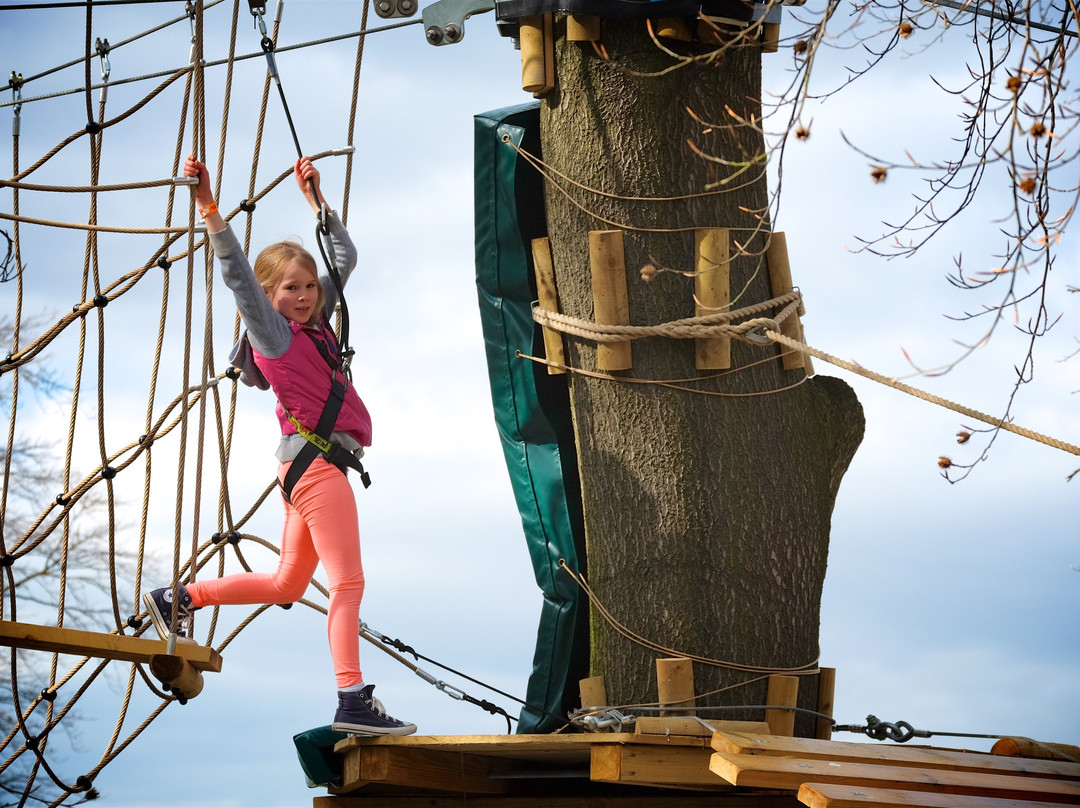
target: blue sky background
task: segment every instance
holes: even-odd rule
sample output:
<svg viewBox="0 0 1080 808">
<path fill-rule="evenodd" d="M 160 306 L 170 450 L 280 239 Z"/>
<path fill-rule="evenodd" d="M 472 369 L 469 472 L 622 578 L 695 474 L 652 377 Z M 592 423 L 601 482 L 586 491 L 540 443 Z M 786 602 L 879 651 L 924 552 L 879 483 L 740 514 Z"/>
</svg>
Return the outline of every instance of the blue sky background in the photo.
<svg viewBox="0 0 1080 808">
<path fill-rule="evenodd" d="M 520 89 L 519 56 L 488 14 L 470 19 L 461 45 L 428 46 L 419 25 L 372 35 L 365 46 L 349 217 L 361 264 L 349 289 L 357 384 L 375 419 L 371 490 L 357 491 L 368 584 L 362 618 L 418 651 L 512 694 L 525 695 L 540 604 L 493 421 L 473 278 L 472 115 L 532 99 Z M 816 372 L 840 376 L 854 387 L 866 411 L 867 433 L 838 496 L 822 612 L 821 663 L 837 669 L 836 717 L 843 723 L 862 723 L 868 714 L 934 731 L 1027 735 L 1048 741 L 1080 744 L 1080 699 L 1074 686 L 1080 659 L 1080 583 L 1075 482 L 1065 482 L 1080 458 L 1006 433 L 969 480 L 952 486 L 938 474 L 938 455 L 972 463 L 982 445 L 956 446 L 954 436 L 969 420 L 816 361 Z M 794 278 L 806 301 L 805 334 L 812 345 L 887 375 L 907 376 L 904 350 L 924 367 L 948 362 L 986 326 L 947 319 L 996 299 L 953 289 L 944 279 L 958 251 L 974 269 L 992 267 L 1009 186 L 1003 175 L 988 176 L 983 197 L 960 222 L 914 258 L 881 261 L 848 249 L 913 208 L 909 194 L 925 187 L 915 172 L 872 184 L 869 163 L 844 144 L 841 134 L 873 152 L 938 161 L 948 155 L 959 107 L 928 76 L 958 85 L 969 57 L 959 36 L 921 53 L 932 37 L 919 33 L 872 74 L 808 110 L 812 137 L 788 145 L 776 229 L 786 231 Z M 291 735 L 331 721 L 334 695 L 323 616 L 307 609 L 269 610 L 226 649 L 224 668 L 188 706 L 171 706 L 95 781 L 106 805 L 300 805 L 312 797 L 295 759 Z M 146 405 L 148 355 L 162 294 L 160 276 L 149 278 L 106 309 L 106 432 L 111 449 L 138 438 Z M 1080 430 L 1073 394 L 1079 386 L 1074 298 L 1066 291 L 1078 256 L 1067 238 L 1061 245 L 1047 305 L 1065 318 L 1038 347 L 1035 381 L 1026 387 L 1013 414 L 1022 426 L 1075 443 Z M 311 153 L 344 146 L 355 39 L 279 55 L 282 79 L 303 149 Z M 416 722 L 423 734 L 504 733 L 505 721 L 441 694 L 394 661 L 364 647 L 364 670 L 393 715 Z M 101 177 L 111 183 L 170 175 L 182 96 L 177 85 L 106 135 Z M 0 11 L 0 72 L 31 76 L 82 55 L 85 10 Z M 85 236 L 24 226 L 25 313 L 57 317 L 78 302 Z M 984 348 L 946 376 L 909 379 L 912 384 L 987 413 L 1002 410 L 1024 342 L 1007 322 Z M 231 482 L 236 511 L 243 511 L 272 476 L 276 427 L 269 393 L 241 392 Z M 72 739 L 56 739 L 57 770 L 72 780 L 99 759 L 118 716 L 126 670 L 116 667 L 82 699 L 82 717 Z M 261 57 L 237 63 L 222 199 L 231 209 L 246 193 L 265 63 Z M 19 162 L 23 169 L 85 123 L 85 97 L 77 94 L 23 103 Z M 284 8 L 280 46 L 360 30 L 359 2 L 292 0 Z M 190 34 L 186 21 L 110 54 L 113 81 L 186 64 Z M 296 236 L 311 244 L 313 223 L 289 180 L 259 204 L 253 242 Z M 157 448 L 149 544 L 166 571 L 172 551 L 176 442 Z M 180 2 L 95 9 L 93 35 L 116 43 L 184 13 Z M 156 189 L 102 197 L 99 222 L 134 227 L 160 226 L 167 194 Z M 181 263 L 170 270 L 170 328 L 158 408 L 179 389 L 183 301 Z M 271 94 L 257 186 L 289 167 L 296 154 L 277 99 Z M 144 262 L 161 236 L 109 236 L 101 238 L 101 278 L 109 282 Z M 27 179 L 41 184 L 88 184 L 88 147 L 84 137 Z M 87 196 L 21 193 L 23 216 L 85 222 Z M 67 432 L 68 405 L 28 396 L 19 414 L 21 428 L 54 435 Z M 97 464 L 95 383 L 86 380 L 78 414 L 76 460 L 84 470 Z M 220 370 L 232 340 L 232 301 L 215 277 L 213 356 Z M 207 71 L 209 164 L 216 172 L 224 72 Z M 231 10 L 223 3 L 206 13 L 207 59 L 224 56 Z M 822 59 L 820 85 L 840 85 L 865 55 L 848 49 Z M 82 71 L 78 66 L 28 83 L 25 99 L 81 87 Z M 120 114 L 159 80 L 111 87 L 106 118 Z M 70 383 L 77 344 L 68 332 L 43 356 Z M 790 79 L 791 50 L 765 57 L 768 86 L 781 90 Z M 11 105 L 0 107 L 0 175 L 11 176 Z M 345 162 L 336 157 L 320 163 L 328 198 L 341 199 Z M 209 463 L 198 535 L 215 530 L 216 487 Z M 247 529 L 277 543 L 281 513 L 272 502 Z M 425 665 L 430 672 L 517 715 L 516 704 Z M 142 473 L 117 478 L 118 497 L 131 505 L 139 501 Z M 257 53 L 259 37 L 242 7 L 238 51 Z M 158 703 L 138 689 L 125 734 Z M 272 554 L 247 546 L 244 555 L 258 569 L 273 568 Z M 14 286 L 0 286 L 0 312 L 14 312 Z M 182 533 L 189 542 L 194 509 L 188 492 Z M 247 613 L 239 606 L 222 614 L 232 627 Z M 0 211 L 11 212 L 11 189 L 0 189 Z M 988 742 L 944 739 L 939 742 L 987 749 Z M 197 299 L 194 332 L 202 332 L 202 299 Z M 135 541 L 137 514 L 120 535 Z"/>
</svg>

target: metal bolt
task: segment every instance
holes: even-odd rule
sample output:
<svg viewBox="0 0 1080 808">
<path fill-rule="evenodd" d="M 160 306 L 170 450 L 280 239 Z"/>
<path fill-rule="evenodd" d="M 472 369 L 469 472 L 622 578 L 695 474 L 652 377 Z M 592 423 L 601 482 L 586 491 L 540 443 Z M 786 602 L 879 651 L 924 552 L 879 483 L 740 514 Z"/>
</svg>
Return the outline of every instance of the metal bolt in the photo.
<svg viewBox="0 0 1080 808">
<path fill-rule="evenodd" d="M 445 28 L 445 36 L 448 41 L 452 43 L 455 43 L 461 40 L 462 36 L 462 32 L 459 26 L 453 23 L 449 23 Z"/>
<path fill-rule="evenodd" d="M 443 32 L 438 26 L 431 26 L 426 31 L 426 37 L 430 44 L 437 45 L 441 43 L 443 39 Z"/>
<path fill-rule="evenodd" d="M 410 16 L 415 10 L 415 3 L 411 0 L 399 0 L 398 5 L 398 12 L 404 16 Z"/>
</svg>

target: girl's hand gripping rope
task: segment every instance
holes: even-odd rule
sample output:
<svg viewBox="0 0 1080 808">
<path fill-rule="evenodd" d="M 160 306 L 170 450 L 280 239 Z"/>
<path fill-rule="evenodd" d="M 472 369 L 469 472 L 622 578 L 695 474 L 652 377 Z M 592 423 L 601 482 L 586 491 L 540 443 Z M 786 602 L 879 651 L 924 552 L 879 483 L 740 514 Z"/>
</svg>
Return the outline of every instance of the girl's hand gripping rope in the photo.
<svg viewBox="0 0 1080 808">
<path fill-rule="evenodd" d="M 320 188 L 320 174 L 310 159 L 306 156 L 298 159 L 294 167 L 294 176 L 299 187 L 305 198 L 316 214 L 321 213 L 322 207 L 326 204 Z"/>
<path fill-rule="evenodd" d="M 217 233 L 225 228 L 225 223 L 218 210 L 214 200 L 207 166 L 189 155 L 184 162 L 184 176 L 198 178 L 198 184 L 195 189 L 195 200 L 201 217 L 206 221 L 208 233 Z"/>
</svg>

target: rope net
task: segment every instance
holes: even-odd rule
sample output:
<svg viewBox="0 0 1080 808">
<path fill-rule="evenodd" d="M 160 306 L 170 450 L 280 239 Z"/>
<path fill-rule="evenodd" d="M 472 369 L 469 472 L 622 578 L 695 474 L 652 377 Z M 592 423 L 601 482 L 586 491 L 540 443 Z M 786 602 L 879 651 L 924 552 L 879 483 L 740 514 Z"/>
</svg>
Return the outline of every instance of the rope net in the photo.
<svg viewBox="0 0 1080 808">
<path fill-rule="evenodd" d="M 242 179 L 222 181 L 250 165 L 246 197 L 221 206 L 249 252 L 257 215 L 307 234 L 313 222 L 297 219 L 294 197 L 281 217 L 263 212 L 294 191 L 276 192 L 295 161 L 288 138 L 266 134 L 285 125 L 269 94 L 270 78 L 249 22 L 246 4 L 217 2 L 190 4 L 186 16 L 160 5 L 139 10 L 90 7 L 67 10 L 65 20 L 85 24 L 84 37 L 63 40 L 64 66 L 26 78 L 13 72 L 4 116 L 12 121 L 6 168 L 0 171 L 1 299 L 0 403 L 8 417 L 0 452 L 4 472 L 0 503 L 0 685 L 10 695 L 10 708 L 0 698 L 0 797 L 54 805 L 93 797 L 94 781 L 163 711 L 184 697 L 155 680 L 144 661 L 27 648 L 12 625 L 86 630 L 93 635 L 158 639 L 140 603 L 144 592 L 171 583 L 275 564 L 276 545 L 247 530 L 268 499 L 274 522 L 280 522 L 268 452 L 246 453 L 252 426 L 237 421 L 237 382 L 224 372 L 223 358 L 241 328 L 230 296 L 214 296 L 215 272 L 187 185 L 175 180 L 185 155 L 193 152 L 216 172 L 215 189 L 246 187 Z M 339 60 L 355 80 L 319 86 L 320 125 L 307 127 L 313 160 L 350 152 L 367 13 L 366 2 L 358 34 L 317 42 L 319 58 Z M 92 740 L 80 724 L 80 743 L 101 750 L 90 769 L 66 772 L 65 719 L 78 713 L 80 701 L 93 694 L 96 713 L 106 680 L 118 699 L 103 738 Z M 266 607 L 260 607 L 228 626 L 216 609 L 200 612 L 194 640 L 221 653 Z M 164 70 L 124 81 L 110 75 L 123 64 L 156 67 L 155 58 Z M 281 78 L 287 85 L 289 65 L 312 56 L 298 51 L 280 59 Z M 325 611 L 326 588 L 316 581 L 308 593 L 324 599 L 303 604 Z M 351 173 L 352 158 L 334 164 L 334 176 Z M 262 93 L 232 91 L 264 78 Z M 149 20 L 146 30 L 124 39 L 119 36 Z M 341 31 L 342 19 L 324 21 L 328 31 Z M 98 32 L 107 30 L 118 45 L 110 47 Z M 324 188 L 335 184 L 323 164 Z"/>
</svg>

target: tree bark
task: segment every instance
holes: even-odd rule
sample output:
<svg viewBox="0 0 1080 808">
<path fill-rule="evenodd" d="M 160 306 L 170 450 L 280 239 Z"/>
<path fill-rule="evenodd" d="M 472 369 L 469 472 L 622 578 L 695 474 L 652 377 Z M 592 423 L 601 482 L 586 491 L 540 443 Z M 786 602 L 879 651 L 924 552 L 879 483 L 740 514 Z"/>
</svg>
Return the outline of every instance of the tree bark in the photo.
<svg viewBox="0 0 1080 808">
<path fill-rule="evenodd" d="M 693 392 L 654 384 L 625 383 L 570 374 L 570 390 L 582 483 L 590 584 L 596 596 L 628 629 L 679 651 L 755 666 L 792 668 L 814 662 L 818 654 L 819 616 L 832 509 L 842 477 L 862 437 L 863 412 L 852 390 L 840 380 L 781 369 L 778 347 L 733 342 L 731 373 L 697 372 L 693 341 L 651 337 L 633 342 L 633 368 L 613 375 L 642 380 L 696 379 Z M 719 57 L 653 76 L 676 63 L 648 36 L 644 20 L 603 20 L 602 43 L 607 59 L 589 43 L 567 42 L 557 22 L 556 88 L 545 96 L 541 112 L 543 155 L 548 166 L 592 190 L 582 191 L 557 178 L 546 183 L 546 206 L 561 312 L 593 320 L 587 232 L 624 228 L 630 322 L 652 325 L 694 315 L 694 278 L 664 270 L 650 283 L 639 272 L 645 264 L 685 271 L 694 270 L 694 228 L 730 227 L 732 309 L 773 298 L 764 254 L 769 238 L 769 198 L 761 127 L 760 48 L 752 42 L 729 48 Z M 592 608 L 592 674 L 605 676 L 611 705 L 656 702 L 655 654 L 625 639 Z M 746 682 L 758 674 L 696 664 L 697 693 Z M 597 370 L 595 342 L 567 337 L 567 362 L 574 368 Z M 765 682 L 756 682 L 707 701 L 715 705 L 764 704 Z M 816 680 L 804 676 L 799 705 L 814 707 Z M 727 192 L 666 201 L 641 199 L 701 194 L 718 181 Z M 700 44 L 664 43 L 688 55 L 707 52 Z M 703 159 L 687 144 L 726 162 Z"/>
</svg>

